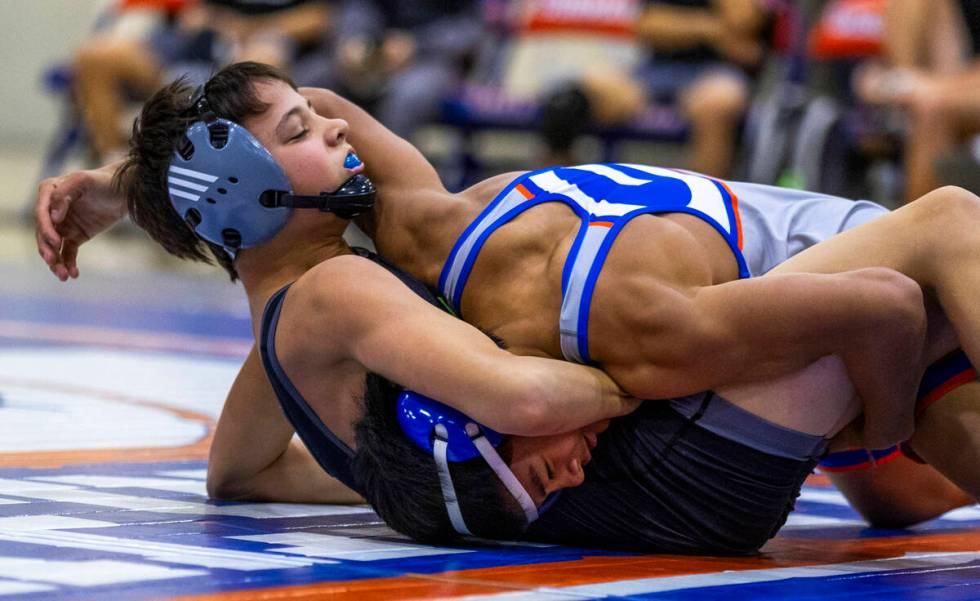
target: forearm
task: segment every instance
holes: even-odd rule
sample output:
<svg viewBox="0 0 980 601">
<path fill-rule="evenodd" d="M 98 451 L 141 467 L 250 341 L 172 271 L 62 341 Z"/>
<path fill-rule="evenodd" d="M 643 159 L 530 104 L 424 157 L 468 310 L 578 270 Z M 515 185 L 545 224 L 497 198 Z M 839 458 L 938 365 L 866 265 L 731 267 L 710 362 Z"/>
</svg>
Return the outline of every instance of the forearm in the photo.
<svg viewBox="0 0 980 601">
<path fill-rule="evenodd" d="M 107 205 L 111 204 L 114 208 L 118 209 L 120 219 L 126 216 L 128 212 L 128 207 L 123 188 L 123 183 L 119 177 L 120 169 L 127 159 L 124 158 L 104 165 L 94 170 L 93 169 L 94 178 L 103 194 Z"/>
<path fill-rule="evenodd" d="M 505 433 L 526 436 L 547 435 L 571 431 L 601 420 L 621 416 L 635 409 L 639 401 L 628 395 L 605 373 L 597 369 L 559 360 L 531 357 L 514 357 L 515 371 L 509 373 L 521 373 L 519 377 L 507 378 L 512 385 L 501 388 L 506 391 L 492 406 L 487 418 Z"/>
<path fill-rule="evenodd" d="M 226 481 L 222 486 L 208 487 L 212 497 L 224 500 L 274 502 L 341 504 L 353 504 L 365 502 L 359 495 L 328 474 L 319 466 L 306 447 L 298 440 L 293 440 L 276 460 L 260 471 L 247 478 Z"/>
<path fill-rule="evenodd" d="M 314 42 L 325 34 L 328 15 L 328 7 L 318 3 L 310 3 L 287 10 L 263 16 L 252 17 L 250 24 L 250 35 L 273 33 L 287 37 L 299 43 Z"/>
<path fill-rule="evenodd" d="M 251 500 L 297 502 L 345 503 L 357 502 L 356 495 L 321 469 L 306 447 L 294 438 L 294 430 L 283 414 L 264 372 L 254 346 L 230 390 L 214 433 L 208 465 L 207 486 L 210 497 L 226 500 Z"/>
<path fill-rule="evenodd" d="M 636 34 L 640 41 L 662 50 L 683 50 L 711 43 L 724 33 L 724 22 L 719 15 L 708 9 L 702 9 L 654 5 L 645 9 L 637 21 Z"/>
<path fill-rule="evenodd" d="M 316 112 L 327 117 L 344 119 L 349 125 L 348 139 L 365 163 L 365 172 L 374 182 L 381 193 L 388 188 L 415 190 L 442 186 L 434 168 L 412 144 L 396 135 L 360 107 L 332 91 L 321 88 L 301 88 L 300 93 L 310 99 Z"/>
<path fill-rule="evenodd" d="M 757 0 L 714 0 L 715 6 L 729 35 L 753 36 L 757 34 L 762 27 L 765 17 L 765 13 L 758 5 Z"/>
</svg>

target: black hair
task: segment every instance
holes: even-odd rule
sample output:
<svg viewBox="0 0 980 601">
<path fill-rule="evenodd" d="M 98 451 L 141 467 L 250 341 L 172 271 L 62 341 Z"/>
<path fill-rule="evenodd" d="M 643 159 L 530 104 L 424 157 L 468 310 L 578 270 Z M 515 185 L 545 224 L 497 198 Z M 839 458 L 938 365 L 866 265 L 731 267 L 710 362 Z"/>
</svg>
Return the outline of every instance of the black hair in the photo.
<svg viewBox="0 0 980 601">
<path fill-rule="evenodd" d="M 115 186 L 126 196 L 130 218 L 169 253 L 180 258 L 221 265 L 234 282 L 238 277 L 231 258 L 222 247 L 199 238 L 172 206 L 167 192 L 166 175 L 173 156 L 184 140 L 187 128 L 200 118 L 195 106 L 195 90 L 185 78 L 180 78 L 158 91 L 145 103 L 139 116 L 134 123 L 128 156 L 114 178 Z M 263 113 L 270 106 L 259 98 L 254 84 L 259 81 L 281 81 L 296 89 L 295 85 L 287 75 L 272 66 L 251 62 L 242 62 L 227 66 L 216 73 L 202 88 L 208 105 L 215 116 L 239 123 L 249 117 Z"/>
<path fill-rule="evenodd" d="M 554 90 L 543 99 L 538 118 L 538 130 L 549 151 L 565 153 L 569 151 L 578 137 L 584 133 L 592 117 L 592 108 L 589 99 L 581 85 L 576 83 L 568 83 Z"/>
<path fill-rule="evenodd" d="M 402 389 L 375 374 L 368 374 L 364 416 L 355 426 L 357 452 L 354 459 L 354 476 L 362 493 L 378 514 L 393 529 L 423 543 L 447 543 L 459 538 L 450 521 L 443 497 L 436 465 L 432 455 L 418 447 L 403 434 L 396 415 L 396 401 Z M 485 538 L 512 539 L 519 537 L 528 526 L 522 509 L 481 456 L 464 462 L 449 463 L 461 512 L 468 528 L 474 535 Z"/>
</svg>

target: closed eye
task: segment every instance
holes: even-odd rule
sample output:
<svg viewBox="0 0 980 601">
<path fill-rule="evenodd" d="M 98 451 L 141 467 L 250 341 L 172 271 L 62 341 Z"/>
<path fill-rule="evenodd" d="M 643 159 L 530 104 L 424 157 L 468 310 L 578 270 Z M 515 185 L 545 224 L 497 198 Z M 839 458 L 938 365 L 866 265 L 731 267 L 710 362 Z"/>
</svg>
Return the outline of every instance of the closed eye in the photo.
<svg viewBox="0 0 980 601">
<path fill-rule="evenodd" d="M 303 128 L 301 132 L 294 136 L 289 139 L 290 142 L 295 141 L 297 141 L 302 139 L 310 132 L 309 128 Z"/>
<path fill-rule="evenodd" d="M 530 471 L 530 477 L 531 483 L 540 498 L 543 498 L 547 496 L 547 491 L 536 470 L 532 468 Z"/>
</svg>

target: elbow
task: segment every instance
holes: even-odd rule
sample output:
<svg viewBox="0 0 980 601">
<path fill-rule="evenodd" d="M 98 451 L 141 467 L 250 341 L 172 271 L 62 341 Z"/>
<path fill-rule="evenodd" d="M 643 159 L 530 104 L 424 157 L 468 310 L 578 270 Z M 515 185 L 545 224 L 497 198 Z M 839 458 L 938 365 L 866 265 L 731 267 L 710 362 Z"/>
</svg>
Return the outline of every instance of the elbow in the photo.
<svg viewBox="0 0 980 601">
<path fill-rule="evenodd" d="M 248 500 L 250 497 L 246 483 L 240 478 L 236 478 L 232 474 L 222 473 L 219 470 L 213 469 L 209 466 L 207 474 L 206 485 L 207 494 L 210 499 L 218 501 L 237 501 Z"/>
<path fill-rule="evenodd" d="M 527 374 L 523 377 L 512 380 L 515 385 L 509 388 L 503 403 L 497 406 L 502 409 L 493 421 L 501 433 L 519 436 L 536 436 L 552 434 L 559 431 L 554 408 L 553 396 L 555 388 L 548 385 L 546 381 L 531 374 Z"/>
<path fill-rule="evenodd" d="M 538 398 L 529 398 L 513 411 L 507 434 L 522 436 L 541 436 L 557 433 L 555 416 L 548 410 L 547 405 Z"/>
</svg>

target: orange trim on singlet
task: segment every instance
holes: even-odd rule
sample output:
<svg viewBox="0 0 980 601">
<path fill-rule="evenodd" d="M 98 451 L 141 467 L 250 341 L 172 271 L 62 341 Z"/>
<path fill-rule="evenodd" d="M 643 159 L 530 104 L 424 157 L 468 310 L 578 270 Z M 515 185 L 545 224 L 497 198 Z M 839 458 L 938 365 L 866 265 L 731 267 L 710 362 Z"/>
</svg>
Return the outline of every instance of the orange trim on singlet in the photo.
<svg viewBox="0 0 980 601">
<path fill-rule="evenodd" d="M 530 200 L 530 199 L 534 198 L 534 194 L 529 191 L 526 187 L 519 183 L 515 187 L 516 190 L 523 195 L 526 199 Z"/>
<path fill-rule="evenodd" d="M 905 455 L 900 447 L 896 447 L 893 451 L 886 455 L 876 459 L 868 452 L 869 459 L 861 463 L 847 466 L 833 467 L 821 465 L 818 466 L 821 472 L 838 474 L 865 470 L 874 467 L 884 465 Z"/>
<path fill-rule="evenodd" d="M 741 220 L 738 205 L 738 200 L 737 196 L 723 180 L 712 178 L 722 186 L 730 194 L 737 232 L 737 244 L 739 249 L 743 250 L 743 236 Z"/>
<path fill-rule="evenodd" d="M 595 221 L 589 223 L 589 227 L 596 226 L 605 227 L 609 228 L 613 226 L 613 222 L 603 221 Z"/>
<path fill-rule="evenodd" d="M 954 376 L 922 398 L 916 405 L 916 416 L 920 415 L 932 404 L 948 393 L 957 388 L 972 381 L 977 379 L 979 373 L 973 368 L 969 368 Z"/>
</svg>

